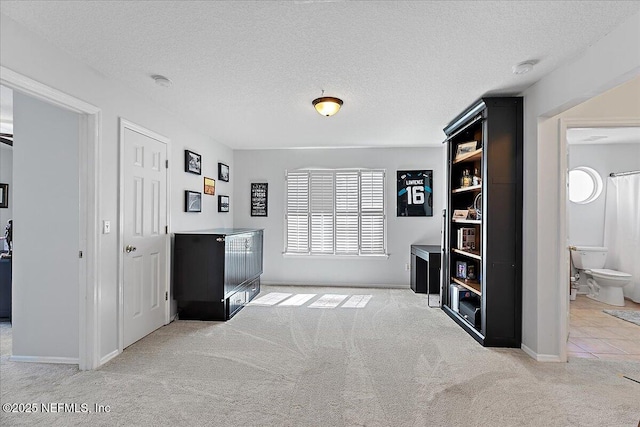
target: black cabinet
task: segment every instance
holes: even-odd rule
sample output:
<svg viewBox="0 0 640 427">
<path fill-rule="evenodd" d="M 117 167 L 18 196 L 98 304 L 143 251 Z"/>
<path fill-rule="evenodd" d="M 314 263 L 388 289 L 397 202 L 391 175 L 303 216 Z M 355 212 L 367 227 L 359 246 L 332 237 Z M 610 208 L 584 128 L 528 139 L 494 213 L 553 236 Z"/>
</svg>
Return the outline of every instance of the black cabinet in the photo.
<svg viewBox="0 0 640 427">
<path fill-rule="evenodd" d="M 216 229 L 193 232 L 176 233 L 174 239 L 173 274 L 173 294 L 178 303 L 178 314 L 181 319 L 214 320 L 228 320 L 259 293 L 260 285 L 260 276 L 263 271 L 263 231 L 248 229 Z"/>
<path fill-rule="evenodd" d="M 522 290 L 523 118 L 522 97 L 486 97 L 479 100 L 458 116 L 444 129 L 447 139 L 447 209 L 445 225 L 445 246 L 443 268 L 442 309 L 484 346 L 521 347 Z"/>
<path fill-rule="evenodd" d="M 6 318 L 11 319 L 12 301 L 12 258 L 0 258 L 0 318 Z"/>
<path fill-rule="evenodd" d="M 436 294 L 440 292 L 441 254 L 442 250 L 440 246 L 430 245 L 411 245 L 411 288 L 415 293 Z"/>
</svg>

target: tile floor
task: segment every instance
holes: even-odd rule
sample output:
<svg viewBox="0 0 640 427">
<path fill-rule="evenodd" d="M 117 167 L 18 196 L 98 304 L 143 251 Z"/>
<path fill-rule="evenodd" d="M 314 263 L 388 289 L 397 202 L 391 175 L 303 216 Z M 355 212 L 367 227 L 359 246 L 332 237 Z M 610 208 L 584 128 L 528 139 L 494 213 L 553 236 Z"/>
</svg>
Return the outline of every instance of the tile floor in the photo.
<svg viewBox="0 0 640 427">
<path fill-rule="evenodd" d="M 640 361 L 640 326 L 617 318 L 603 312 L 603 309 L 640 310 L 640 305 L 629 300 L 625 300 L 625 307 L 615 307 L 592 300 L 583 295 L 578 295 L 576 301 L 570 301 L 570 317 L 568 351 L 569 358 L 574 357 Z"/>
</svg>

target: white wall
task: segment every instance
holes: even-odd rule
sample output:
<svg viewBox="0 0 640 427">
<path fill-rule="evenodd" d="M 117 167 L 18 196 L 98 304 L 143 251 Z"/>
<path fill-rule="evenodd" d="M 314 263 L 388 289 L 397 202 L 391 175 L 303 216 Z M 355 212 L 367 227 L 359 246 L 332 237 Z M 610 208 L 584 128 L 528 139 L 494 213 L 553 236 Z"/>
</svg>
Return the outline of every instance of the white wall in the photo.
<svg viewBox="0 0 640 427">
<path fill-rule="evenodd" d="M 8 208 L 4 208 L 0 209 L 0 235 L 4 236 L 4 230 L 8 220 L 13 218 L 13 194 L 14 190 L 13 185 L 13 147 L 6 144 L 0 143 L 0 183 L 5 183 L 9 185 L 9 201 Z M 4 245 L 0 245 L 0 249 L 2 249 Z"/>
<path fill-rule="evenodd" d="M 12 290 L 13 356 L 77 359 L 79 354 L 79 210 L 78 162 L 79 150 L 79 115 L 15 92 L 14 97 L 14 211 L 13 232 L 14 244 Z"/>
<path fill-rule="evenodd" d="M 219 214 L 212 196 L 204 196 L 203 213 L 184 213 L 184 190 L 189 189 L 202 191 L 203 185 L 202 176 L 184 173 L 184 149 L 188 148 L 202 155 L 204 176 L 217 177 L 217 161 L 223 161 L 233 169 L 233 153 L 231 149 L 198 131 L 198 126 L 159 107 L 134 91 L 101 74 L 34 34 L 4 15 L 0 15 L 0 37 L 1 65 L 100 108 L 102 116 L 101 141 L 99 156 L 99 219 L 112 221 L 112 233 L 98 236 L 100 253 L 98 277 L 99 283 L 99 356 L 104 357 L 118 350 L 118 260 L 119 250 L 117 238 L 118 220 L 118 134 L 120 116 L 170 139 L 170 162 L 171 210 L 170 231 L 178 231 L 233 226 L 233 214 Z M 221 184 L 218 190 L 233 193 L 233 181 L 228 184 Z M 151 74 L 163 70 L 144 70 Z M 177 83 L 173 88 L 160 90 L 179 90 Z"/>
<path fill-rule="evenodd" d="M 609 182 L 609 173 L 614 172 L 640 170 L 640 140 L 638 143 L 614 144 L 577 144 L 569 146 L 569 169 L 581 166 L 591 167 L 599 173 L 603 181 L 603 192 L 597 199 L 590 203 L 584 204 L 569 203 L 568 216 L 568 231 L 569 241 L 572 245 L 603 246 L 604 238 L 605 207 L 606 193 Z"/>
<path fill-rule="evenodd" d="M 264 273 L 261 280 L 266 283 L 309 285 L 385 286 L 409 287 L 410 274 L 405 269 L 405 264 L 410 262 L 410 244 L 440 244 L 444 186 L 444 174 L 442 166 L 442 148 L 429 148 L 417 149 L 399 148 L 394 149 L 315 149 L 293 150 L 251 150 L 235 152 L 235 169 L 231 169 L 236 188 L 230 203 L 234 210 L 235 226 L 264 228 Z M 338 258 L 326 259 L 283 256 L 284 240 L 285 171 L 306 167 L 333 168 L 385 168 L 386 174 L 387 249 L 390 255 L 388 259 L 380 258 L 368 259 Z M 432 169 L 434 182 L 434 217 L 396 217 L 396 170 Z M 268 182 L 268 218 L 250 216 L 250 182 Z"/>
<path fill-rule="evenodd" d="M 560 264 L 563 258 L 559 252 L 563 238 L 559 237 L 561 219 L 560 214 L 565 204 L 560 199 L 560 177 L 559 126 L 556 118 L 548 134 L 541 135 L 538 126 L 547 119 L 636 76 L 640 73 L 640 13 L 632 16 L 602 39 L 591 46 L 579 57 L 552 72 L 524 92 L 525 100 L 525 128 L 524 179 L 525 183 L 523 259 L 523 348 L 540 360 L 560 360 L 562 319 L 560 292 L 566 291 L 566 283 L 559 283 Z M 631 116 L 615 107 L 609 112 L 600 109 L 599 114 Z"/>
</svg>

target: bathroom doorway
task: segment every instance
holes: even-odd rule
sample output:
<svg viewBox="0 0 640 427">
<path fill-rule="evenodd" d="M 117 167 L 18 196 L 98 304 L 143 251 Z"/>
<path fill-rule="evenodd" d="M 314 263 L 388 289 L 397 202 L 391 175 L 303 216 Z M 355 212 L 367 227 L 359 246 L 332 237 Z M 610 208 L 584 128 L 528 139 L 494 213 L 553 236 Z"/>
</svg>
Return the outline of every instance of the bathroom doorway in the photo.
<svg viewBox="0 0 640 427">
<path fill-rule="evenodd" d="M 566 229 L 567 245 L 570 249 L 570 278 L 566 284 L 569 289 L 567 354 L 569 358 L 583 358 L 640 361 L 640 324 L 634 324 L 635 316 L 640 323 L 640 291 L 639 272 L 634 263 L 629 262 L 629 251 L 640 251 L 633 234 L 640 231 L 631 227 L 622 228 L 618 225 L 628 220 L 624 215 L 637 215 L 637 208 L 633 209 L 626 201 L 637 198 L 621 195 L 622 205 L 616 199 L 616 193 L 634 191 L 637 187 L 622 188 L 617 177 L 636 175 L 633 179 L 640 180 L 640 126 L 634 121 L 582 122 L 573 120 L 564 126 L 567 154 Z M 576 267 L 581 248 L 602 248 L 604 266 L 595 266 L 591 268 L 604 268 L 608 272 L 619 272 L 632 278 L 624 288 L 623 306 L 613 306 L 602 301 L 604 292 L 599 292 L 598 280 Z"/>
</svg>

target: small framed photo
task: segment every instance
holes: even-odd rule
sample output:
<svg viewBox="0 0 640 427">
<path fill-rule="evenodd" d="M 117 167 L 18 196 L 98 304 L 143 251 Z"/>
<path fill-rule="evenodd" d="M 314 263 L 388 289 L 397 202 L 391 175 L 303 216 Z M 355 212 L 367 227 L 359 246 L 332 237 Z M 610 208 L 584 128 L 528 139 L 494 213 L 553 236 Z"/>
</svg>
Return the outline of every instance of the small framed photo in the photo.
<svg viewBox="0 0 640 427">
<path fill-rule="evenodd" d="M 468 218 L 469 210 L 454 210 L 453 215 L 453 220 L 464 220 Z"/>
<path fill-rule="evenodd" d="M 229 212 L 229 196 L 223 195 L 219 195 L 218 198 L 218 212 Z"/>
<path fill-rule="evenodd" d="M 201 212 L 201 203 L 202 193 L 186 190 L 185 193 L 185 212 Z"/>
<path fill-rule="evenodd" d="M 211 178 L 205 177 L 204 178 L 204 194 L 211 195 L 215 195 L 215 180 Z"/>
<path fill-rule="evenodd" d="M 457 159 L 467 154 L 476 150 L 477 146 L 477 141 L 471 141 L 469 142 L 461 143 L 457 145 L 456 155 L 455 158 Z"/>
<path fill-rule="evenodd" d="M 228 165 L 222 163 L 218 163 L 218 179 L 225 182 L 229 182 L 229 177 L 230 173 Z"/>
<path fill-rule="evenodd" d="M 9 185 L 5 183 L 1 183 L 0 186 L 0 208 L 8 208 L 9 192 Z"/>
<path fill-rule="evenodd" d="M 193 173 L 200 175 L 201 173 L 201 155 L 191 151 L 185 149 L 185 172 Z"/>
<path fill-rule="evenodd" d="M 462 279 L 467 279 L 467 263 L 463 261 L 457 261 L 456 264 L 456 277 Z"/>
</svg>

